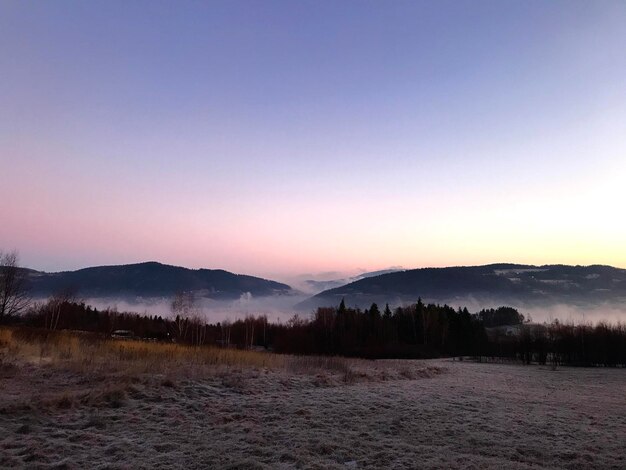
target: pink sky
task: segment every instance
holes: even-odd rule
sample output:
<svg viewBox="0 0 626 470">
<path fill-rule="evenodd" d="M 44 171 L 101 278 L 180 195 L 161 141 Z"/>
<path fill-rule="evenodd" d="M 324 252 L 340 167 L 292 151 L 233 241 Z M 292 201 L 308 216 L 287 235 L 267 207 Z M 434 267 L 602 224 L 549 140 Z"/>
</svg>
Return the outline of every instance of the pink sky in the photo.
<svg viewBox="0 0 626 470">
<path fill-rule="evenodd" d="M 0 5 L 0 110 L 0 249 L 19 249 L 23 264 L 37 269 L 56 270 L 153 260 L 190 267 L 218 268 L 281 279 L 330 271 L 349 274 L 392 266 L 415 267 L 480 264 L 494 262 L 626 265 L 624 202 L 626 198 L 626 7 L 620 2 L 481 3 L 399 2 L 391 6 L 342 2 L 323 5 L 263 3 L 244 9 L 236 2 L 192 4 L 171 11 L 153 3 L 130 5 L 112 2 L 59 7 L 51 4 L 11 2 Z"/>
</svg>

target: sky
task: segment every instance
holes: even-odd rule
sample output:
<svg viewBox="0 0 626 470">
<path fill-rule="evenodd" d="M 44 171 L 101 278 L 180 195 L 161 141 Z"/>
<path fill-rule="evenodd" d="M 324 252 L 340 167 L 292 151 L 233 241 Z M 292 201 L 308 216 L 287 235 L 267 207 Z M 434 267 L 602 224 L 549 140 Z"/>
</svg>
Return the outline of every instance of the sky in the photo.
<svg viewBox="0 0 626 470">
<path fill-rule="evenodd" d="M 393 266 L 414 267 L 483 264 L 491 262 L 605 264 L 626 268 L 626 3 L 622 1 L 324 1 L 0 1 L 0 249 L 19 249 L 22 265 L 51 271 L 153 260 L 190 267 L 216 268 L 281 279 L 303 274 L 330 277 Z"/>
</svg>

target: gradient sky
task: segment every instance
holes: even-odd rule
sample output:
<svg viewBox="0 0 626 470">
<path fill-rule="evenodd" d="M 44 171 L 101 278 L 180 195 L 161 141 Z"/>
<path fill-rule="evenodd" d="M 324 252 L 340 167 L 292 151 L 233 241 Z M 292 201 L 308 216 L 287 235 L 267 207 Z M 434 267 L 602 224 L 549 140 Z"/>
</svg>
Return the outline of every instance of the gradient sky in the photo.
<svg viewBox="0 0 626 470">
<path fill-rule="evenodd" d="M 626 2 L 620 1 L 256 1 L 194 2 L 172 1 L 1 1 L 0 13 L 0 249 L 18 248 L 23 265 L 48 270 L 153 260 L 192 267 L 208 267 L 281 278 L 307 272 L 373 270 L 395 265 L 414 267 L 506 262 L 626 265 Z"/>
</svg>

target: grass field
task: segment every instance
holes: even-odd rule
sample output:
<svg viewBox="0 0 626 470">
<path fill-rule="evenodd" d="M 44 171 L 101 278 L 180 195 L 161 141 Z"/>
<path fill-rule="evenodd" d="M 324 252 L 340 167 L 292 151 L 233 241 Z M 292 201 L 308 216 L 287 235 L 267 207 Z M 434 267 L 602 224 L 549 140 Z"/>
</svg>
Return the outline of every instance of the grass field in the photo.
<svg viewBox="0 0 626 470">
<path fill-rule="evenodd" d="M 260 352 L 188 347 L 169 344 L 103 340 L 75 333 L 61 332 L 48 336 L 28 330 L 0 329 L 0 466 L 6 468 L 538 468 L 626 468 L 626 370 L 529 367 L 444 360 L 422 361 L 369 361 L 332 358 L 282 356 Z"/>
</svg>

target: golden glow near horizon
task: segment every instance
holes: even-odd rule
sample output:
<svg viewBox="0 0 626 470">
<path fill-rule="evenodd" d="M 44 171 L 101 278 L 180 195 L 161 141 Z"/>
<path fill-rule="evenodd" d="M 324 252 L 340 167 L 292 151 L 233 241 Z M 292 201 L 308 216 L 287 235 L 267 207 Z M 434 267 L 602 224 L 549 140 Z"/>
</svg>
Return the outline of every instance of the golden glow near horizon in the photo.
<svg viewBox="0 0 626 470">
<path fill-rule="evenodd" d="M 60 12 L 52 3 L 12 3 L 0 16 L 2 86 L 0 90 L 0 249 L 18 248 L 24 264 L 44 270 L 154 260 L 192 267 L 209 267 L 254 274 L 288 274 L 476 264 L 498 262 L 626 265 L 626 59 L 626 5 L 620 2 L 484 3 L 465 5 L 413 2 L 373 5 L 329 3 L 322 20 L 316 7 L 300 3 L 264 6 L 273 21 L 256 22 L 228 2 L 220 12 L 200 3 L 181 7 L 176 25 L 150 9 L 106 2 Z"/>
</svg>

